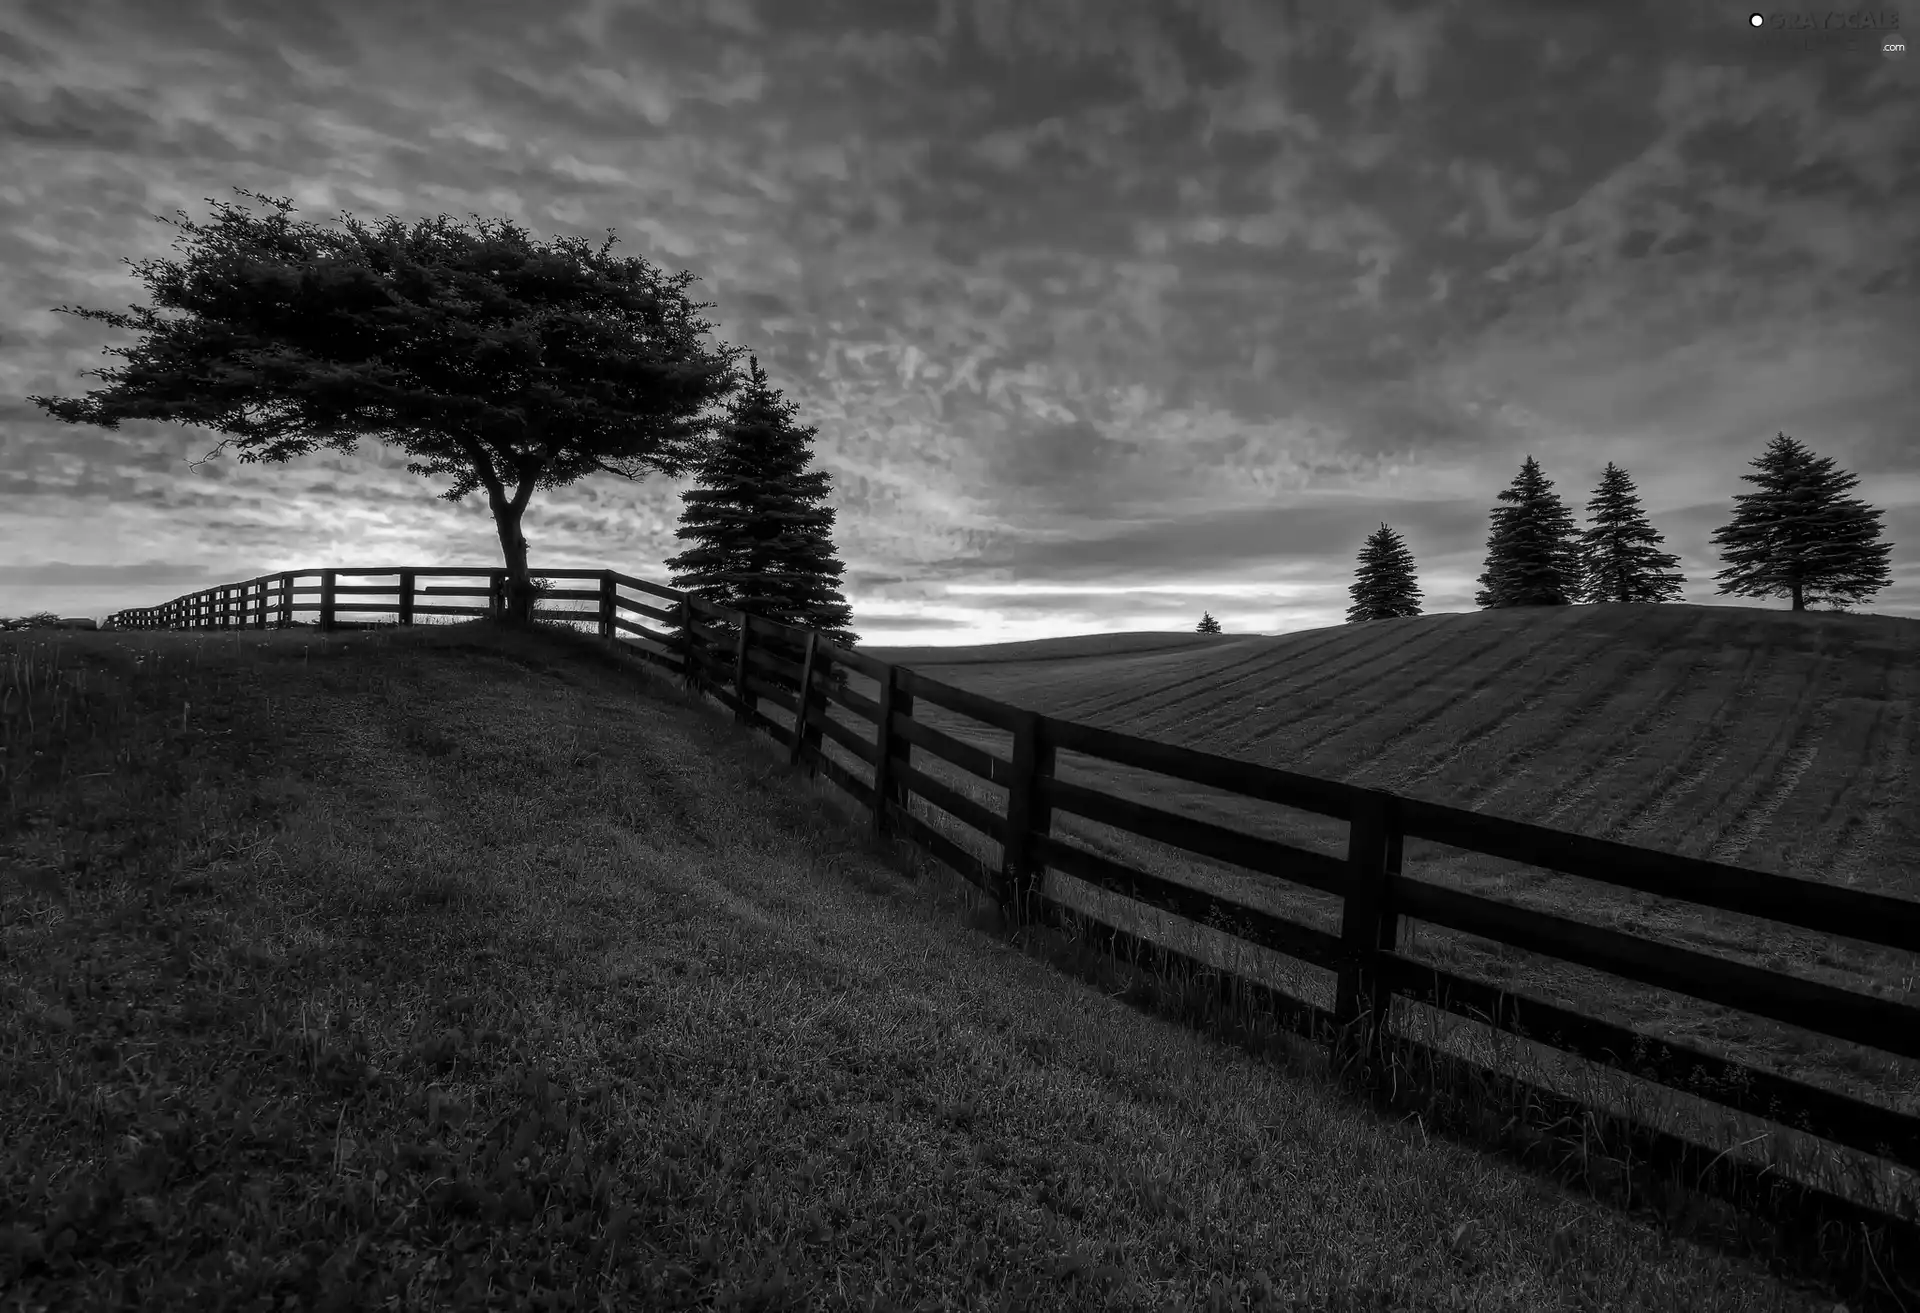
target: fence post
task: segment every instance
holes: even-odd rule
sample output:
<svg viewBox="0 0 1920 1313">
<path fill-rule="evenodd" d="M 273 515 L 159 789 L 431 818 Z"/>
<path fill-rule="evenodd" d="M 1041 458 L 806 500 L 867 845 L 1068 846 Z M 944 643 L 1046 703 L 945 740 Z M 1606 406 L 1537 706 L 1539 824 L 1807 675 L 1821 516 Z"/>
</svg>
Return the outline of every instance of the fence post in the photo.
<svg viewBox="0 0 1920 1313">
<path fill-rule="evenodd" d="M 403 626 L 411 626 L 414 622 L 413 610 L 414 609 L 416 572 L 403 569 L 399 574 L 398 623 Z"/>
<path fill-rule="evenodd" d="M 906 793 L 895 772 L 898 766 L 908 764 L 911 745 L 894 734 L 893 721 L 895 713 L 911 706 L 911 696 L 899 689 L 899 667 L 887 664 L 879 681 L 879 693 L 873 804 L 871 822 L 873 835 L 877 838 L 887 834 L 891 828 L 887 814 L 888 804 L 896 802 L 904 808 Z"/>
<path fill-rule="evenodd" d="M 599 634 L 611 646 L 618 646 L 616 630 L 614 622 L 616 613 L 616 585 L 612 570 L 602 571 L 600 582 L 599 617 Z"/>
<path fill-rule="evenodd" d="M 1056 752 L 1044 716 L 1021 709 L 1014 736 L 1011 785 L 1008 796 L 1008 835 L 1003 848 L 1001 906 L 1014 925 L 1022 924 L 1031 914 L 1031 901 L 1039 886 L 1043 865 L 1034 853 L 1033 837 L 1051 835 L 1052 806 L 1039 797 L 1038 782 L 1054 776 Z"/>
<path fill-rule="evenodd" d="M 804 741 L 808 732 L 809 711 L 811 702 L 819 636 L 817 631 L 808 631 L 798 688 L 789 766 L 801 763 Z"/>
<path fill-rule="evenodd" d="M 1349 884 L 1343 906 L 1341 936 L 1346 959 L 1338 972 L 1335 1003 L 1336 1045 L 1346 1048 L 1346 1056 L 1359 1056 L 1367 1084 L 1377 1080 L 1392 994 L 1379 975 L 1378 954 L 1396 947 L 1398 916 L 1391 903 L 1389 881 L 1399 874 L 1403 839 L 1397 823 L 1397 800 L 1390 794 L 1357 788 L 1354 792 L 1348 856 Z"/>
<path fill-rule="evenodd" d="M 683 670 L 683 677 L 690 689 L 697 689 L 699 684 L 695 654 L 696 636 L 693 629 L 693 608 L 690 595 L 683 594 L 679 604 L 680 623 L 682 630 L 681 638 Z"/>
<path fill-rule="evenodd" d="M 735 690 L 740 706 L 735 719 L 742 724 L 750 723 L 757 708 L 757 699 L 748 693 L 748 666 L 747 655 L 750 638 L 750 631 L 747 613 L 742 609 L 739 614 L 735 656 Z"/>
<path fill-rule="evenodd" d="M 506 596 L 507 576 L 504 571 L 494 571 L 489 573 L 489 613 L 491 618 L 498 620 L 504 616 L 506 609 Z"/>
<path fill-rule="evenodd" d="M 336 591 L 336 571 L 332 569 L 322 570 L 322 592 L 320 618 L 320 628 L 324 631 L 333 630 L 335 623 Z"/>
</svg>

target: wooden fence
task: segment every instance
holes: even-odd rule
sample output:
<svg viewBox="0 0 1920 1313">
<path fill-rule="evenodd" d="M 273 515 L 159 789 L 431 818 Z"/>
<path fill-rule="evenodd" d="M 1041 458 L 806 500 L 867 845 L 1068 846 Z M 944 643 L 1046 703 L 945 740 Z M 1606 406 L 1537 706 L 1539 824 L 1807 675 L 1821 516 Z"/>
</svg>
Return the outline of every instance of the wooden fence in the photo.
<svg viewBox="0 0 1920 1313">
<path fill-rule="evenodd" d="M 596 581 L 596 588 L 548 591 L 545 598 L 596 601 L 599 636 L 687 678 L 868 808 L 875 832 L 909 840 L 996 898 L 1014 920 L 1075 927 L 1108 953 L 1204 975 L 1293 1031 L 1353 1056 L 1362 1072 L 1379 1069 L 1391 998 L 1410 999 L 1673 1089 L 1920 1171 L 1920 1118 L 1654 1037 L 1418 961 L 1397 951 L 1402 918 L 1418 919 L 1909 1058 L 1920 1058 L 1920 1009 L 1410 878 L 1400 857 L 1409 836 L 1685 902 L 1920 953 L 1920 902 L 1672 854 L 1311 777 L 1061 720 L 995 701 L 792 628 L 612 571 L 542 570 L 542 577 Z M 344 610 L 396 613 L 402 625 L 424 615 L 480 615 L 502 611 L 506 571 L 441 569 L 300 571 L 224 586 L 111 618 L 119 628 L 265 626 L 316 609 L 325 628 Z M 1097 920 L 1040 892 L 1047 867 L 1119 895 L 1337 973 L 1332 1012 Z M 1056 779 L 1055 755 L 1064 750 L 1348 822 L 1344 860 Z M 1051 818 L 1062 812 L 1343 899 L 1338 935 L 1136 869 L 1054 835 Z M 1872 1226 L 1912 1224 L 1745 1163 L 1718 1163 L 1745 1206 L 1798 1224 L 1810 1215 Z M 1636 1146 L 1655 1165 L 1699 1175 L 1721 1155 L 1651 1127 L 1634 1127 Z M 1011 757 L 1001 757 L 914 718 L 921 701 L 1012 734 Z M 916 747 L 1008 792 L 1003 816 L 912 764 Z M 907 810 L 914 794 L 1002 846 L 996 868 Z M 1552 1117 L 1575 1118 L 1585 1109 L 1556 1092 L 1477 1067 L 1480 1078 Z M 398 603 L 341 602 L 342 597 L 396 592 L 392 585 L 340 585 L 341 576 L 399 575 Z M 415 593 L 487 595 L 486 606 L 418 605 Z M 822 751 L 829 738 L 873 770 L 870 784 Z M 1396 1035 L 1400 1050 L 1457 1069 L 1462 1060 Z M 420 578 L 486 576 L 484 587 L 418 589 Z M 848 669 L 877 681 L 877 700 L 846 687 L 834 674 Z M 875 726 L 870 738 L 825 713 L 830 702 Z M 668 602 L 663 608 L 619 596 L 622 587 Z M 762 703 L 790 713 L 791 728 L 767 717 Z M 679 630 L 676 634 L 625 618 L 624 611 Z"/>
</svg>

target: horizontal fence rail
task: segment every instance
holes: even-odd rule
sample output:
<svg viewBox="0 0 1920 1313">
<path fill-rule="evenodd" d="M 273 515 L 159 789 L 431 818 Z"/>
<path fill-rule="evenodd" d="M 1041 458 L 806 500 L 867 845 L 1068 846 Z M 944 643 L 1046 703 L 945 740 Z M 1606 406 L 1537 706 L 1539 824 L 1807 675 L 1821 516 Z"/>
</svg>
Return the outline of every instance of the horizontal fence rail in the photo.
<svg viewBox="0 0 1920 1313">
<path fill-rule="evenodd" d="M 593 601 L 598 609 L 535 614 L 596 623 L 600 639 L 684 677 L 870 810 L 874 831 L 911 841 L 996 898 L 1015 921 L 1074 922 L 1112 952 L 1143 951 L 1152 962 L 1198 965 L 1303 1034 L 1380 1062 L 1391 998 L 1413 1000 L 1670 1088 L 1920 1171 L 1920 1118 L 1703 1052 L 1418 961 L 1396 950 L 1401 918 L 1414 918 L 1905 1057 L 1920 1058 L 1920 1009 L 1411 878 L 1401 867 L 1405 839 L 1416 838 L 1684 902 L 1920 953 L 1920 902 L 1698 859 L 1362 788 L 1046 717 L 843 647 L 828 635 L 779 623 L 612 570 L 540 570 L 541 579 L 591 581 L 594 586 L 542 592 L 540 600 Z M 321 628 L 338 628 L 342 611 L 394 615 L 403 626 L 424 615 L 503 615 L 506 570 L 340 568 L 265 576 L 110 616 L 112 628 L 217 628 L 287 626 L 296 612 L 316 613 Z M 1337 974 L 1333 1011 L 1203 963 L 1104 922 L 1041 892 L 1047 869 Z M 1062 780 L 1054 772 L 1060 750 L 1348 822 L 1346 856 L 1315 852 Z M 1129 866 L 1052 832 L 1055 813 L 1073 814 L 1192 854 L 1341 898 L 1340 931 L 1335 934 Z M 1010 755 L 1000 756 L 914 718 L 922 701 L 1013 736 Z M 912 765 L 916 747 L 1007 793 L 1004 815 Z M 908 810 L 914 795 L 1002 847 L 995 867 Z M 1660 1157 L 1686 1165 L 1708 1162 L 1710 1151 L 1648 1127 L 1637 1128 Z M 1771 1187 L 1845 1216 L 1885 1216 L 1776 1176 Z M 1473 1069 L 1546 1107 L 1579 1111 L 1562 1096 L 1481 1068 Z M 829 739 L 872 771 L 871 785 L 825 753 Z M 1764 1171 L 1735 1163 L 1726 1169 L 1756 1197 Z M 1465 1061 L 1402 1037 L 1401 1048 L 1457 1067 Z M 877 699 L 844 686 L 847 671 L 875 680 Z M 419 605 L 421 597 L 484 597 L 482 605 Z M 826 713 L 837 705 L 871 727 L 865 734 Z M 478 586 L 420 586 L 428 579 L 484 579 Z M 398 576 L 398 585 L 341 584 L 363 576 Z M 762 703 L 790 714 L 790 728 L 764 715 Z M 621 596 L 626 588 L 661 604 Z"/>
</svg>

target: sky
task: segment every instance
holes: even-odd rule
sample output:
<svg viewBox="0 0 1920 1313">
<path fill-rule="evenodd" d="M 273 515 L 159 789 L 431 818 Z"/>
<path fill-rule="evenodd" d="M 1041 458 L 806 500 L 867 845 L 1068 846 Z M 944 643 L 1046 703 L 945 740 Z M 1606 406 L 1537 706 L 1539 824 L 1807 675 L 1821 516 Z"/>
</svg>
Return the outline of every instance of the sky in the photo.
<svg viewBox="0 0 1920 1313">
<path fill-rule="evenodd" d="M 54 310 L 152 304 L 128 261 L 186 258 L 166 217 L 210 225 L 239 189 L 293 200 L 295 222 L 510 218 L 542 241 L 569 235 L 682 272 L 718 342 L 747 348 L 818 438 L 856 630 L 871 644 L 963 644 L 1127 630 L 1190 630 L 1205 609 L 1231 633 L 1276 633 L 1342 623 L 1361 543 L 1383 521 L 1408 541 L 1429 612 L 1471 610 L 1496 497 L 1532 454 L 1580 519 L 1607 460 L 1624 466 L 1684 572 L 1688 602 L 1785 607 L 1715 593 L 1713 544 L 1753 459 L 1782 431 L 1854 473 L 1892 543 L 1894 583 L 1857 610 L 1920 616 L 1920 58 L 1886 56 L 1875 32 L 1756 33 L 1738 5 L 1512 0 L 1425 4 L 1253 0 L 327 0 L 11 0 L 0 16 L 0 612 L 97 616 L 280 570 L 389 565 L 497 567 L 501 556 L 483 493 L 452 506 L 385 444 L 246 465 L 209 430 L 149 421 L 108 430 L 54 421 L 25 397 L 83 395 L 140 335 Z M 538 568 L 609 568 L 665 583 L 686 479 L 595 477 L 535 496 L 523 524 Z"/>
</svg>

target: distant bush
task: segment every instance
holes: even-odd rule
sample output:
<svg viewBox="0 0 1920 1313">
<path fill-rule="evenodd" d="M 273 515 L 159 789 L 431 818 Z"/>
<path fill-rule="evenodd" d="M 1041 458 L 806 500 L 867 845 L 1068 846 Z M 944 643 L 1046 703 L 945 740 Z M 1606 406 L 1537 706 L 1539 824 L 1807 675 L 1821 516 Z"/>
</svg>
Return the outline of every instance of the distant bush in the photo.
<svg viewBox="0 0 1920 1313">
<path fill-rule="evenodd" d="M 0 630 L 22 630 L 51 627 L 57 624 L 59 617 L 53 612 L 42 612 L 36 614 L 12 618 L 0 617 Z"/>
</svg>

